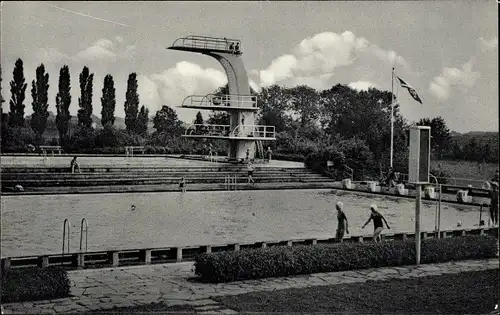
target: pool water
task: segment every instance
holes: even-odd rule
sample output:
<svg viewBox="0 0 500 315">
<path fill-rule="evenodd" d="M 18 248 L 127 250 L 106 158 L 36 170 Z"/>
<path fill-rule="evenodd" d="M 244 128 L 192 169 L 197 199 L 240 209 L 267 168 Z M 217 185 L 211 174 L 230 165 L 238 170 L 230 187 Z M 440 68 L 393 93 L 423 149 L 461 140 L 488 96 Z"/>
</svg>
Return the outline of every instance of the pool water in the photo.
<svg viewBox="0 0 500 315">
<path fill-rule="evenodd" d="M 159 247 L 281 240 L 297 238 L 319 238 L 334 237 L 337 223 L 335 205 L 337 201 L 343 201 L 351 235 L 370 235 L 374 227 L 361 228 L 368 218 L 370 204 L 376 203 L 391 227 L 391 233 L 414 231 L 415 201 L 411 199 L 358 194 L 348 192 L 325 190 L 277 190 L 273 191 L 197 192 L 189 192 L 65 195 L 23 196 L 3 196 L 1 202 L 2 243 L 1 248 L 3 257 L 61 253 L 62 247 L 63 222 L 66 218 L 70 220 L 71 251 L 79 251 L 80 221 L 85 217 L 88 222 L 88 251 L 150 247 Z M 458 221 L 462 221 L 462 227 L 472 227 L 479 223 L 479 207 L 442 204 L 441 229 L 454 229 Z M 434 231 L 435 204 L 423 202 L 421 222 L 423 231 Z M 483 217 L 487 223 L 488 216 L 485 210 Z M 133 204 L 136 208 L 131 210 Z"/>
</svg>

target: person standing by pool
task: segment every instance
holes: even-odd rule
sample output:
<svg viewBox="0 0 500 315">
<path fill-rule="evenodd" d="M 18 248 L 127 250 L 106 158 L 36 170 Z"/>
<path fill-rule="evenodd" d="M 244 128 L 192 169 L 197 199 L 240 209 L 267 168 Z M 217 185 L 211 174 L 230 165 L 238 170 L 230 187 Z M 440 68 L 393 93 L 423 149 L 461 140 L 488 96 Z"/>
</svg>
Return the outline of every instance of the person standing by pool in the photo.
<svg viewBox="0 0 500 315">
<path fill-rule="evenodd" d="M 343 203 L 339 201 L 336 205 L 337 213 L 337 220 L 338 224 L 336 234 L 336 242 L 337 242 L 341 243 L 345 234 L 345 233 L 349 234 L 348 225 L 348 221 L 346 216 L 342 209 L 343 207 Z"/>
<path fill-rule="evenodd" d="M 74 173 L 75 172 L 75 168 L 78 168 L 78 172 L 81 173 L 81 171 L 79 165 L 77 161 L 77 157 L 75 156 L 71 161 L 70 165 L 71 169 L 71 173 Z"/>
<path fill-rule="evenodd" d="M 496 171 L 492 180 L 490 181 L 493 182 L 497 183 L 498 186 L 499 178 L 499 170 L 496 170 Z"/>
<path fill-rule="evenodd" d="M 270 147 L 268 147 L 267 150 L 266 154 L 267 156 L 267 162 L 269 163 L 271 161 L 272 155 L 272 151 Z"/>
<path fill-rule="evenodd" d="M 373 203 L 370 207 L 371 213 L 370 217 L 366 223 L 362 226 L 362 230 L 371 220 L 373 220 L 374 226 L 374 231 L 373 238 L 376 243 L 377 241 L 381 242 L 381 234 L 383 230 L 383 221 L 389 230 L 390 228 L 386 220 L 377 210 L 377 205 Z"/>
<path fill-rule="evenodd" d="M 491 187 L 491 191 L 490 212 L 490 217 L 492 222 L 494 226 L 498 226 L 499 208 L 499 187 L 498 182 L 491 181 Z"/>
<path fill-rule="evenodd" d="M 179 183 L 179 187 L 181 191 L 182 192 L 186 192 L 186 182 L 184 177 L 182 177 L 180 182 Z"/>
<path fill-rule="evenodd" d="M 254 169 L 252 164 L 250 161 L 247 165 L 248 177 L 248 183 L 256 184 L 255 183 L 255 182 L 253 178 L 253 173 Z"/>
</svg>

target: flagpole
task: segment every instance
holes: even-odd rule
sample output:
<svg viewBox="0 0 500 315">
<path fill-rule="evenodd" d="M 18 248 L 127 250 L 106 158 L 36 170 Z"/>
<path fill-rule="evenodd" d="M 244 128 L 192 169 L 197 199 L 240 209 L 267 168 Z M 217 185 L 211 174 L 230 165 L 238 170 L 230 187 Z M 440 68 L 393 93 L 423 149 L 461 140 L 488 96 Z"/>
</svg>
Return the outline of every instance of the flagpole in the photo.
<svg viewBox="0 0 500 315">
<path fill-rule="evenodd" d="M 393 138 L 394 132 L 393 127 L 394 118 L 393 120 L 394 108 L 394 90 L 393 92 L 394 86 L 394 68 L 395 70 L 394 66 L 392 69 L 391 84 L 391 125 L 390 154 L 390 166 L 392 169 L 393 165 Z"/>
</svg>

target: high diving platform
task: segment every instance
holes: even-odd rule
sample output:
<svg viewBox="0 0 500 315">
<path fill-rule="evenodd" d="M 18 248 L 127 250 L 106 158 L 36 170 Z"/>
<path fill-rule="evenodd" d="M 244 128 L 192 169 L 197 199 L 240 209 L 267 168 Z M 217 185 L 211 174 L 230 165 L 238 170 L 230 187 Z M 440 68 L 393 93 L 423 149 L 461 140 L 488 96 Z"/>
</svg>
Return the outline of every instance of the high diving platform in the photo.
<svg viewBox="0 0 500 315">
<path fill-rule="evenodd" d="M 230 160 L 241 160 L 247 157 L 253 159 L 258 148 L 263 151 L 262 141 L 276 141 L 275 126 L 255 125 L 255 114 L 258 109 L 258 96 L 250 94 L 250 89 L 248 75 L 242 60 L 242 50 L 241 41 L 236 39 L 190 35 L 176 39 L 172 45 L 166 49 L 181 51 L 200 53 L 215 58 L 223 67 L 227 76 L 229 93 L 224 95 L 212 94 L 187 96 L 183 101 L 181 107 L 206 110 L 224 111 L 229 114 L 230 121 L 229 125 L 214 125 L 204 124 L 192 125 L 187 128 L 183 137 L 196 138 L 223 139 L 229 142 L 228 156 Z"/>
<path fill-rule="evenodd" d="M 257 107 L 257 96 L 253 95 L 223 95 L 209 94 L 207 95 L 192 95 L 185 98 L 182 103 L 181 107 L 201 109 L 222 111 L 227 110 L 239 110 L 256 111 L 260 108 Z"/>
<path fill-rule="evenodd" d="M 193 52 L 204 53 L 216 52 L 223 53 L 230 53 L 234 54 L 241 55 L 241 41 L 236 39 L 221 38 L 191 35 L 183 38 L 179 38 L 167 49 Z"/>
</svg>

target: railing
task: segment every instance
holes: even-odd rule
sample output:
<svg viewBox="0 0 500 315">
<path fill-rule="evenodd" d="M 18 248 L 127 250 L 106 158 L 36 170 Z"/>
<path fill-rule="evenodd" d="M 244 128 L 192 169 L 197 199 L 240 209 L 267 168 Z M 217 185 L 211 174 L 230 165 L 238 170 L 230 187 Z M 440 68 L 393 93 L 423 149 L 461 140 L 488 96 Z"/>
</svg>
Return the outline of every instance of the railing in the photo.
<svg viewBox="0 0 500 315">
<path fill-rule="evenodd" d="M 354 170 L 348 166 L 346 165 L 344 165 L 345 171 L 344 171 L 346 174 L 351 180 L 351 181 L 355 180 L 353 179 L 354 175 Z"/>
<path fill-rule="evenodd" d="M 87 218 L 83 218 L 81 222 L 80 239 L 80 252 L 84 251 L 83 250 L 83 234 L 85 231 L 85 252 L 87 252 L 88 248 L 88 223 L 86 219 Z M 85 229 L 84 227 L 85 225 Z"/>
<path fill-rule="evenodd" d="M 257 125 L 238 125 L 231 133 L 230 137 L 253 137 L 258 138 L 275 139 L 275 126 Z"/>
<path fill-rule="evenodd" d="M 225 186 L 227 191 L 234 190 L 238 189 L 237 188 L 237 179 L 236 175 L 227 175 L 225 179 Z"/>
<path fill-rule="evenodd" d="M 441 177 L 435 176 L 435 177 L 438 181 L 439 182 L 443 182 L 443 180 L 447 180 L 447 185 L 462 186 L 462 185 L 466 186 L 471 185 L 474 187 L 482 187 L 486 180 L 481 180 L 471 179 L 461 178 L 445 177 Z M 407 182 L 408 180 L 408 174 L 404 173 L 399 173 L 398 180 L 402 182 Z"/>
<path fill-rule="evenodd" d="M 189 35 L 190 36 L 176 39 L 170 48 L 183 47 L 200 49 L 211 50 L 216 50 L 230 52 L 235 52 L 231 48 L 232 46 L 235 50 L 237 46 L 239 48 L 237 53 L 241 53 L 241 40 L 223 38 L 207 37 L 203 36 Z"/>
<path fill-rule="evenodd" d="M 79 253 L 81 253 L 77 256 L 78 262 L 78 266 L 83 267 L 85 262 L 84 261 L 84 257 L 85 257 L 83 253 L 85 253 L 88 251 L 88 224 L 86 218 L 83 218 L 81 222 L 80 239 L 80 248 Z M 85 251 L 83 252 L 83 234 L 85 231 Z M 85 230 L 84 228 L 85 225 Z"/>
<path fill-rule="evenodd" d="M 62 253 L 63 257 L 65 253 L 65 243 L 67 239 L 67 241 L 67 250 L 69 254 L 70 248 L 70 223 L 68 219 L 65 219 L 63 223 L 63 236 Z M 67 230 L 66 228 L 67 226 Z M 67 234 L 67 238 L 66 237 Z"/>
<path fill-rule="evenodd" d="M 232 132 L 229 125 L 219 125 L 197 124 L 192 124 L 186 129 L 185 136 L 194 136 L 207 137 L 211 136 L 220 137 L 226 137 L 233 138 L 246 137 L 263 138 L 271 140 L 275 139 L 275 126 L 255 125 L 238 125 Z"/>
<path fill-rule="evenodd" d="M 209 94 L 204 96 L 198 95 L 192 95 L 185 98 L 182 103 L 182 107 L 194 107 L 198 106 L 205 107 L 213 107 L 218 108 L 223 107 L 234 108 L 257 109 L 257 96 L 251 95 L 237 95 L 233 94 L 221 95 Z"/>
<path fill-rule="evenodd" d="M 141 152 L 143 155 L 145 151 L 145 147 L 143 146 L 127 146 L 126 145 L 125 150 L 126 157 L 133 157 L 135 151 L 136 152 Z"/>
<path fill-rule="evenodd" d="M 60 255 L 46 255 L 2 258 L 2 269 L 30 267 L 34 266 L 47 267 L 58 264 L 64 267 L 74 268 L 78 267 L 83 268 L 84 266 L 101 268 L 134 265 L 143 265 L 163 263 L 173 263 L 185 261 L 193 261 L 195 256 L 206 253 L 225 251 L 233 251 L 280 246 L 293 246 L 325 244 L 335 243 L 339 240 L 333 237 L 328 238 L 317 238 L 282 240 L 206 245 L 200 245 L 181 247 L 144 248 L 89 252 L 85 253 L 72 253 L 65 257 Z M 476 228 L 472 229 L 444 230 L 439 232 L 439 236 L 435 231 L 421 232 L 421 239 L 436 238 L 458 237 L 470 235 L 487 235 L 498 237 L 498 228 Z M 414 239 L 416 235 L 412 232 L 402 232 L 398 233 L 384 233 L 381 238 L 385 241 Z M 350 235 L 343 238 L 343 243 L 355 243 L 372 241 L 373 237 L 369 235 Z"/>
<path fill-rule="evenodd" d="M 193 124 L 188 126 L 185 132 L 185 136 L 218 136 L 229 137 L 230 133 L 231 133 L 231 129 L 230 125 L 220 125 L 198 124 Z"/>
<path fill-rule="evenodd" d="M 42 154 L 45 158 L 47 156 L 47 152 L 51 152 L 52 154 L 52 156 L 54 156 L 54 152 L 58 152 L 58 155 L 61 155 L 62 151 L 63 151 L 61 147 L 62 146 L 40 146 L 41 151 L 42 149 Z"/>
</svg>

